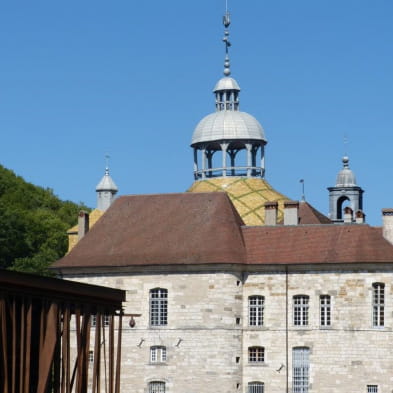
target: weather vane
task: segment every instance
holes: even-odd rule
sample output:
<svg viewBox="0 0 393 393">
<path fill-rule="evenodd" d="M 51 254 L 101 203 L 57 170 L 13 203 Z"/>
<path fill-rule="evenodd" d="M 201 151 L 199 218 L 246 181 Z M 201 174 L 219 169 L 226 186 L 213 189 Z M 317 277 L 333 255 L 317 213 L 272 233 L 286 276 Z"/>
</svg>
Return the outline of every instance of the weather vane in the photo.
<svg viewBox="0 0 393 393">
<path fill-rule="evenodd" d="M 228 10 L 228 0 L 226 0 L 226 11 L 224 16 L 223 17 L 223 24 L 225 28 L 223 41 L 225 44 L 225 53 L 226 53 L 224 65 L 224 74 L 225 76 L 229 76 L 231 72 L 230 71 L 229 50 L 228 50 L 231 45 L 230 41 L 229 40 L 229 33 L 228 26 L 229 28 L 231 22 L 230 19 L 230 14 Z"/>
</svg>

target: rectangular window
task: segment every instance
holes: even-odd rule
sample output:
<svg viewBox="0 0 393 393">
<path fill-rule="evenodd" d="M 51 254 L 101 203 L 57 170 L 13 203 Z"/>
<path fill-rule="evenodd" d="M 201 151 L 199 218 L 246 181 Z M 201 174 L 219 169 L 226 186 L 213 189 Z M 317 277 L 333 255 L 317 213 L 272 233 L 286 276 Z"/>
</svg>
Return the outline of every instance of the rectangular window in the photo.
<svg viewBox="0 0 393 393">
<path fill-rule="evenodd" d="M 294 325 L 297 326 L 304 326 L 308 325 L 308 315 L 309 301 L 309 297 L 305 295 L 297 295 L 293 297 L 293 307 Z"/>
<path fill-rule="evenodd" d="M 149 393 L 165 393 L 165 382 L 158 381 L 154 381 L 149 383 Z"/>
<path fill-rule="evenodd" d="M 167 358 L 166 353 L 166 347 L 164 346 L 154 346 L 150 348 L 150 361 L 153 363 L 161 363 L 166 362 Z"/>
<path fill-rule="evenodd" d="M 376 327 L 383 327 L 384 325 L 384 317 L 385 295 L 384 290 L 385 284 L 381 283 L 373 283 L 372 288 L 373 286 L 373 326 Z"/>
<path fill-rule="evenodd" d="M 252 382 L 248 383 L 248 393 L 264 393 L 264 383 L 262 382 Z"/>
<path fill-rule="evenodd" d="M 328 295 L 321 295 L 320 298 L 320 326 L 322 327 L 326 327 L 331 326 L 331 297 Z"/>
<path fill-rule="evenodd" d="M 367 385 L 367 393 L 378 393 L 378 385 Z"/>
<path fill-rule="evenodd" d="M 309 348 L 305 347 L 298 347 L 293 349 L 293 393 L 308 393 L 309 379 Z"/>
<path fill-rule="evenodd" d="M 97 315 L 93 313 L 91 321 L 91 325 L 92 327 L 96 327 L 97 325 Z M 109 326 L 109 315 L 103 315 L 103 321 L 102 319 L 103 326 Z"/>
<path fill-rule="evenodd" d="M 249 359 L 249 363 L 263 363 L 264 361 L 264 347 L 249 347 L 248 351 Z"/>
<path fill-rule="evenodd" d="M 167 289 L 158 288 L 150 290 L 150 326 L 163 326 L 167 325 L 167 316 L 168 308 L 167 310 L 168 305 L 167 298 Z"/>
<path fill-rule="evenodd" d="M 94 353 L 91 349 L 89 352 L 89 356 L 88 357 L 89 363 L 93 363 L 94 361 Z"/>
<path fill-rule="evenodd" d="M 262 326 L 264 322 L 264 297 L 262 296 L 250 296 L 249 299 L 249 325 L 252 326 Z"/>
</svg>

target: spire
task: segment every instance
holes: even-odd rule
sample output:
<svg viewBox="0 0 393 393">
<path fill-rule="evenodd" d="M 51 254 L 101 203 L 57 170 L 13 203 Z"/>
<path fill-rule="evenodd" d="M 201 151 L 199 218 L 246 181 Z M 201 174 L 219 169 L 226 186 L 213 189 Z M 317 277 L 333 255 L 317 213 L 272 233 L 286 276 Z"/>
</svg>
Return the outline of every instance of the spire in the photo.
<svg viewBox="0 0 393 393">
<path fill-rule="evenodd" d="M 229 28 L 231 22 L 230 19 L 230 14 L 228 10 L 228 4 L 227 0 L 226 1 L 226 11 L 224 16 L 223 17 L 223 24 L 225 28 L 223 41 L 225 44 L 225 51 L 224 72 L 224 76 L 228 77 L 231 73 L 230 69 L 229 50 L 229 46 L 230 48 L 231 44 L 229 40 L 229 32 L 228 28 Z"/>
<path fill-rule="evenodd" d="M 118 191 L 118 189 L 115 183 L 112 179 L 109 173 L 109 155 L 105 155 L 106 162 L 105 173 L 103 177 L 96 187 L 97 197 L 97 209 L 104 211 L 108 209 L 112 202 L 115 196 Z"/>
</svg>

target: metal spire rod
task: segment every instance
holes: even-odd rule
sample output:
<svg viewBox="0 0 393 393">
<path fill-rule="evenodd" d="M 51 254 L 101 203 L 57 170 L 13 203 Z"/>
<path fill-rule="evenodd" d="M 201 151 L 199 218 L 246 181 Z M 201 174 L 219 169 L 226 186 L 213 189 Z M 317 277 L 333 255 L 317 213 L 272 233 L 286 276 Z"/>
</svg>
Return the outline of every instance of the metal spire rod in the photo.
<svg viewBox="0 0 393 393">
<path fill-rule="evenodd" d="M 229 76 L 231 72 L 230 69 L 229 52 L 229 48 L 231 44 L 229 40 L 229 33 L 228 26 L 229 28 L 231 22 L 230 18 L 230 14 L 228 10 L 228 0 L 226 0 L 226 10 L 225 14 L 223 18 L 223 23 L 225 28 L 223 41 L 225 44 L 225 50 L 226 56 L 225 54 L 224 69 L 224 74 L 225 76 Z"/>
</svg>

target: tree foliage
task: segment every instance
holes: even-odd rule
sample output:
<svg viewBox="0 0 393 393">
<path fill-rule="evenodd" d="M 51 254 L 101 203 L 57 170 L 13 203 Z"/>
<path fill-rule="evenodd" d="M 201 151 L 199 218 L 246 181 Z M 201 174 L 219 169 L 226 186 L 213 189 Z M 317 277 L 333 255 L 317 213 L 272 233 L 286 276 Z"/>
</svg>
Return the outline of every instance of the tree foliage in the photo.
<svg viewBox="0 0 393 393">
<path fill-rule="evenodd" d="M 79 210 L 89 210 L 82 204 L 78 204 L 68 201 L 62 201 L 54 194 L 52 190 L 39 187 L 25 181 L 22 177 L 16 176 L 14 172 L 0 165 L 0 269 L 5 268 L 44 275 L 49 275 L 48 265 L 63 256 L 67 249 L 67 238 L 66 231 L 77 223 L 77 215 Z"/>
</svg>

